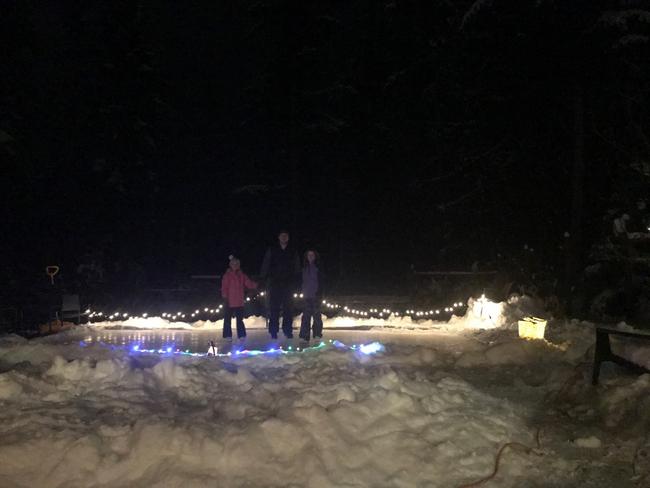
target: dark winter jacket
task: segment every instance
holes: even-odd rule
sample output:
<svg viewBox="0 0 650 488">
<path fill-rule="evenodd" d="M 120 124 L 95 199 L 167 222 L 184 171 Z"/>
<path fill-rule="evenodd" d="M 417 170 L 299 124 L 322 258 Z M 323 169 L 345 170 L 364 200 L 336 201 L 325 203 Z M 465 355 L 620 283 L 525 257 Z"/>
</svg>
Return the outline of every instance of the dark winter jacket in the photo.
<svg viewBox="0 0 650 488">
<path fill-rule="evenodd" d="M 300 271 L 300 261 L 297 252 L 289 245 L 283 250 L 279 244 L 268 249 L 264 257 L 260 274 L 261 278 L 268 281 L 268 286 L 273 287 L 281 286 L 284 287 L 292 287 L 296 285 Z"/>
</svg>

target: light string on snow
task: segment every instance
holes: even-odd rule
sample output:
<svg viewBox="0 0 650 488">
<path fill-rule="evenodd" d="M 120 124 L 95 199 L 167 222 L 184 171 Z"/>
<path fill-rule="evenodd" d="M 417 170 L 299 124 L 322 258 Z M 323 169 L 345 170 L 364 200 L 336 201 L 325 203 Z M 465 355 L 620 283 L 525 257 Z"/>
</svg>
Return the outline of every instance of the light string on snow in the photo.
<svg viewBox="0 0 650 488">
<path fill-rule="evenodd" d="M 156 349 L 150 349 L 144 348 L 140 342 L 126 346 L 110 346 L 115 349 L 124 349 L 128 350 L 130 354 L 154 354 L 166 356 L 213 357 L 231 357 L 238 358 L 251 357 L 265 355 L 269 356 L 276 355 L 285 355 L 317 351 L 329 347 L 333 347 L 340 350 L 358 352 L 365 355 L 371 355 L 386 350 L 382 343 L 376 341 L 368 344 L 357 344 L 347 345 L 340 341 L 336 340 L 330 340 L 328 341 L 322 341 L 312 346 L 300 347 L 287 346 L 286 348 L 281 346 L 273 347 L 266 349 L 236 349 L 226 352 L 219 352 L 217 347 L 212 344 L 206 353 L 192 352 L 188 349 L 182 350 L 171 345 L 167 345 Z M 83 348 L 88 345 L 86 341 L 81 341 L 80 344 Z"/>
<path fill-rule="evenodd" d="M 387 318 L 391 316 L 398 317 L 405 316 L 415 320 L 436 318 L 442 315 L 449 314 L 466 306 L 462 301 L 455 302 L 450 306 L 440 308 L 424 310 L 408 309 L 399 311 L 384 307 L 359 308 L 340 304 L 323 298 L 322 303 L 325 309 L 321 311 L 326 314 L 331 313 L 341 316 L 366 318 Z M 188 318 L 198 320 L 205 317 L 212 318 L 224 312 L 224 304 L 198 307 L 192 311 L 162 312 L 161 317 L 170 321 L 175 321 Z M 143 318 L 154 317 L 148 313 L 131 313 L 120 311 L 109 313 L 88 308 L 84 313 L 89 322 L 100 321 L 121 321 L 132 318 Z M 246 302 L 250 303 L 266 296 L 266 292 L 262 291 L 255 296 L 246 298 Z M 298 301 L 304 298 L 303 293 L 294 293 L 293 298 Z"/>
</svg>

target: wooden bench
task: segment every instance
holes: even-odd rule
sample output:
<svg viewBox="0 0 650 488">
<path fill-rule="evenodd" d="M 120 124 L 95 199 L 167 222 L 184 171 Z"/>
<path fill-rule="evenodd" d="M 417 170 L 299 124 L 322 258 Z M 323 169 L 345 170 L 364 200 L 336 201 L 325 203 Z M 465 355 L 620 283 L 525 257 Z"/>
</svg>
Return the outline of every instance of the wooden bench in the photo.
<svg viewBox="0 0 650 488">
<path fill-rule="evenodd" d="M 610 361 L 629 369 L 638 374 L 650 373 L 649 370 L 622 357 L 613 353 L 611 349 L 610 339 L 610 335 L 614 335 L 637 339 L 646 340 L 650 341 L 650 334 L 625 331 L 603 327 L 596 327 L 596 343 L 594 359 L 592 383 L 594 385 L 598 384 L 598 380 L 600 372 L 601 362 Z"/>
</svg>

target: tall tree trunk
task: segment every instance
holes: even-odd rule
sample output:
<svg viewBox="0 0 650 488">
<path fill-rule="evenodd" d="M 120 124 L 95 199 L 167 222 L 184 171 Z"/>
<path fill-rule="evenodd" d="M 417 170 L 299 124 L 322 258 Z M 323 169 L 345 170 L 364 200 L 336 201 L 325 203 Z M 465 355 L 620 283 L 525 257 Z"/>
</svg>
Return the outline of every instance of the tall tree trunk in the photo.
<svg viewBox="0 0 650 488">
<path fill-rule="evenodd" d="M 287 0 L 284 21 L 284 51 L 283 55 L 286 68 L 287 79 L 286 94 L 285 145 L 285 156 L 288 162 L 288 179 L 290 194 L 288 204 L 288 214 L 283 218 L 287 219 L 283 225 L 289 225 L 294 232 L 297 228 L 298 218 L 300 181 L 298 158 L 297 123 L 297 105 L 298 90 L 296 83 L 296 73 L 297 67 L 296 58 L 298 51 L 298 46 L 296 38 L 298 29 L 295 21 L 300 3 L 295 0 Z"/>
<path fill-rule="evenodd" d="M 573 100 L 574 128 L 574 144 L 572 174 L 572 188 L 570 231 L 570 238 L 569 247 L 566 258 L 566 275 L 565 279 L 566 291 L 570 294 L 575 293 L 579 280 L 579 273 L 582 267 L 583 251 L 582 247 L 583 239 L 584 182 L 585 169 L 584 152 L 584 98 L 583 87 L 580 82 L 576 82 L 574 87 Z"/>
</svg>

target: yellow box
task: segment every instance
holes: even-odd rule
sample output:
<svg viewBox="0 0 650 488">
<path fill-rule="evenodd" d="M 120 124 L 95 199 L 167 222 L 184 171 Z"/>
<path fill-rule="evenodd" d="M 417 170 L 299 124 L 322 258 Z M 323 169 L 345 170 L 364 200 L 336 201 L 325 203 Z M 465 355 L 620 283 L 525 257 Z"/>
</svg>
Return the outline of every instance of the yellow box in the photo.
<svg viewBox="0 0 650 488">
<path fill-rule="evenodd" d="M 547 321 L 543 319 L 534 317 L 526 317 L 518 321 L 518 333 L 520 338 L 533 339 L 544 339 L 545 328 L 547 323 Z"/>
</svg>

